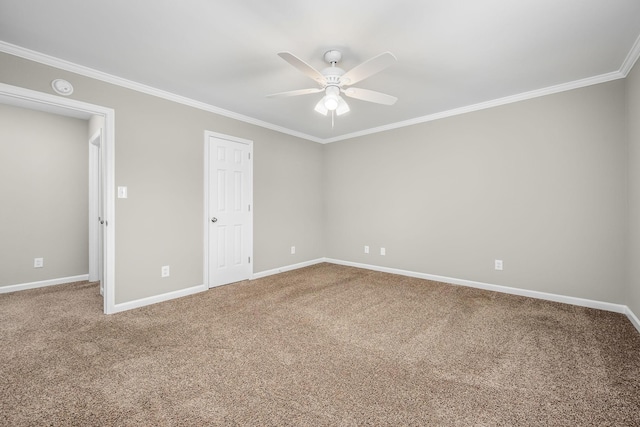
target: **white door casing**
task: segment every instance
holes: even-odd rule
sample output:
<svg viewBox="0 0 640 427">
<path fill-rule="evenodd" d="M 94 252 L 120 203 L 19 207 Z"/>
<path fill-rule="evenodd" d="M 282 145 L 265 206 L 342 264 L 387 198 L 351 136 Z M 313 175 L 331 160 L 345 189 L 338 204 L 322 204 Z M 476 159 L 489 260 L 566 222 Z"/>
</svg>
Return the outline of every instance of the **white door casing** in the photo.
<svg viewBox="0 0 640 427">
<path fill-rule="evenodd" d="M 249 141 L 205 131 L 205 159 L 206 165 L 205 200 L 206 218 L 205 267 L 205 282 L 208 288 L 250 279 L 253 272 L 253 214 L 252 197 L 253 183 L 252 153 L 253 143 Z"/>
</svg>

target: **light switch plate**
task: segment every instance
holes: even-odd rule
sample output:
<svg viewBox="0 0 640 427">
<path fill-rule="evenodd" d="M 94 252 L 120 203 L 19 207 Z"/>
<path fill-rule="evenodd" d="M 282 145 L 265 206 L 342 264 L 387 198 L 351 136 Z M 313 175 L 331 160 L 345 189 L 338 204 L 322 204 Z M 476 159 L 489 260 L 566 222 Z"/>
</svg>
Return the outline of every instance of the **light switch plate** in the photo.
<svg viewBox="0 0 640 427">
<path fill-rule="evenodd" d="M 120 198 L 127 198 L 127 187 L 125 186 L 119 186 L 117 189 L 117 197 Z"/>
</svg>

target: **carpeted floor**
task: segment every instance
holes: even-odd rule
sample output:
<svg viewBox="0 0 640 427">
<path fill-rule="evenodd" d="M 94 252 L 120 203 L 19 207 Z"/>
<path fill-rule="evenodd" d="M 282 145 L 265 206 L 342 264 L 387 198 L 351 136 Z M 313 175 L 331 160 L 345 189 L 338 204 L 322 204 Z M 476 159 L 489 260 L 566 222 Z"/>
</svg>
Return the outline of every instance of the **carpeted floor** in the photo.
<svg viewBox="0 0 640 427">
<path fill-rule="evenodd" d="M 0 424 L 14 426 L 244 425 L 347 426 L 353 425 L 502 426 L 640 426 L 640 335 L 624 315 L 329 264 L 321 264 L 291 272 L 218 288 L 192 296 L 110 316 L 103 315 L 97 284 L 78 283 L 0 295 Z"/>
</svg>

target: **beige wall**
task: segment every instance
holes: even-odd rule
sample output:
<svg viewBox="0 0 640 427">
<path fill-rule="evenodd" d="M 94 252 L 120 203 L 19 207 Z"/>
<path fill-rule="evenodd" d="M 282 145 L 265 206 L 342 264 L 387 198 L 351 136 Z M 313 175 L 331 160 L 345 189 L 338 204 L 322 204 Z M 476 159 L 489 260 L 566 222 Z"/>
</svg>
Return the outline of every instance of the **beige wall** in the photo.
<svg viewBox="0 0 640 427">
<path fill-rule="evenodd" d="M 0 238 L 0 287 L 82 275 L 88 273 L 88 225 L 87 220 L 88 192 L 88 125 L 87 121 L 9 106 L 0 104 Z M 35 257 L 44 257 L 44 268 L 34 268 L 33 264 Z"/>
<path fill-rule="evenodd" d="M 627 303 L 636 316 L 640 316 L 640 62 L 637 62 L 627 78 L 627 117 L 629 145 L 629 217 L 630 221 L 629 240 L 629 297 Z"/>
<path fill-rule="evenodd" d="M 326 173 L 325 194 L 326 198 L 327 254 L 331 258 L 615 303 L 625 302 L 626 222 L 627 218 L 625 106 L 624 81 L 616 81 L 328 145 L 325 152 Z M 504 272 L 494 271 L 494 259 L 504 260 Z M 364 254 L 363 245 L 370 245 L 371 254 Z M 388 255 L 380 256 L 379 247 L 385 247 Z"/>
<path fill-rule="evenodd" d="M 193 108 L 5 54 L 0 54 L 0 82 L 51 94 L 50 82 L 56 78 L 65 78 L 75 86 L 72 98 L 115 109 L 115 185 L 128 187 L 128 199 L 116 199 L 116 258 L 115 262 L 116 304 L 199 285 L 203 283 L 203 229 L 204 131 L 208 130 L 254 141 L 254 273 L 321 257 L 324 253 L 321 223 L 322 190 L 321 173 L 322 146 L 317 144 Z M 164 265 L 171 265 L 171 278 L 160 279 L 160 268 Z M 290 245 L 297 245 L 297 255 L 290 255 Z"/>
</svg>

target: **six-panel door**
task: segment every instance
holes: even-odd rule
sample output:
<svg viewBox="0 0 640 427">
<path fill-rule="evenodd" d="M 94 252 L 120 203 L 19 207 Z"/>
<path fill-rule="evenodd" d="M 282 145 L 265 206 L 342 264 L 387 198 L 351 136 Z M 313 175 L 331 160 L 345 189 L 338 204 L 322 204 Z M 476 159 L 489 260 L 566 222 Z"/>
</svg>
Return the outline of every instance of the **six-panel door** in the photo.
<svg viewBox="0 0 640 427">
<path fill-rule="evenodd" d="M 252 271 L 250 262 L 251 250 L 250 252 L 252 234 L 251 229 L 251 171 L 250 146 L 243 143 L 210 137 L 209 144 L 209 204 L 209 286 L 216 286 L 249 279 Z"/>
</svg>

